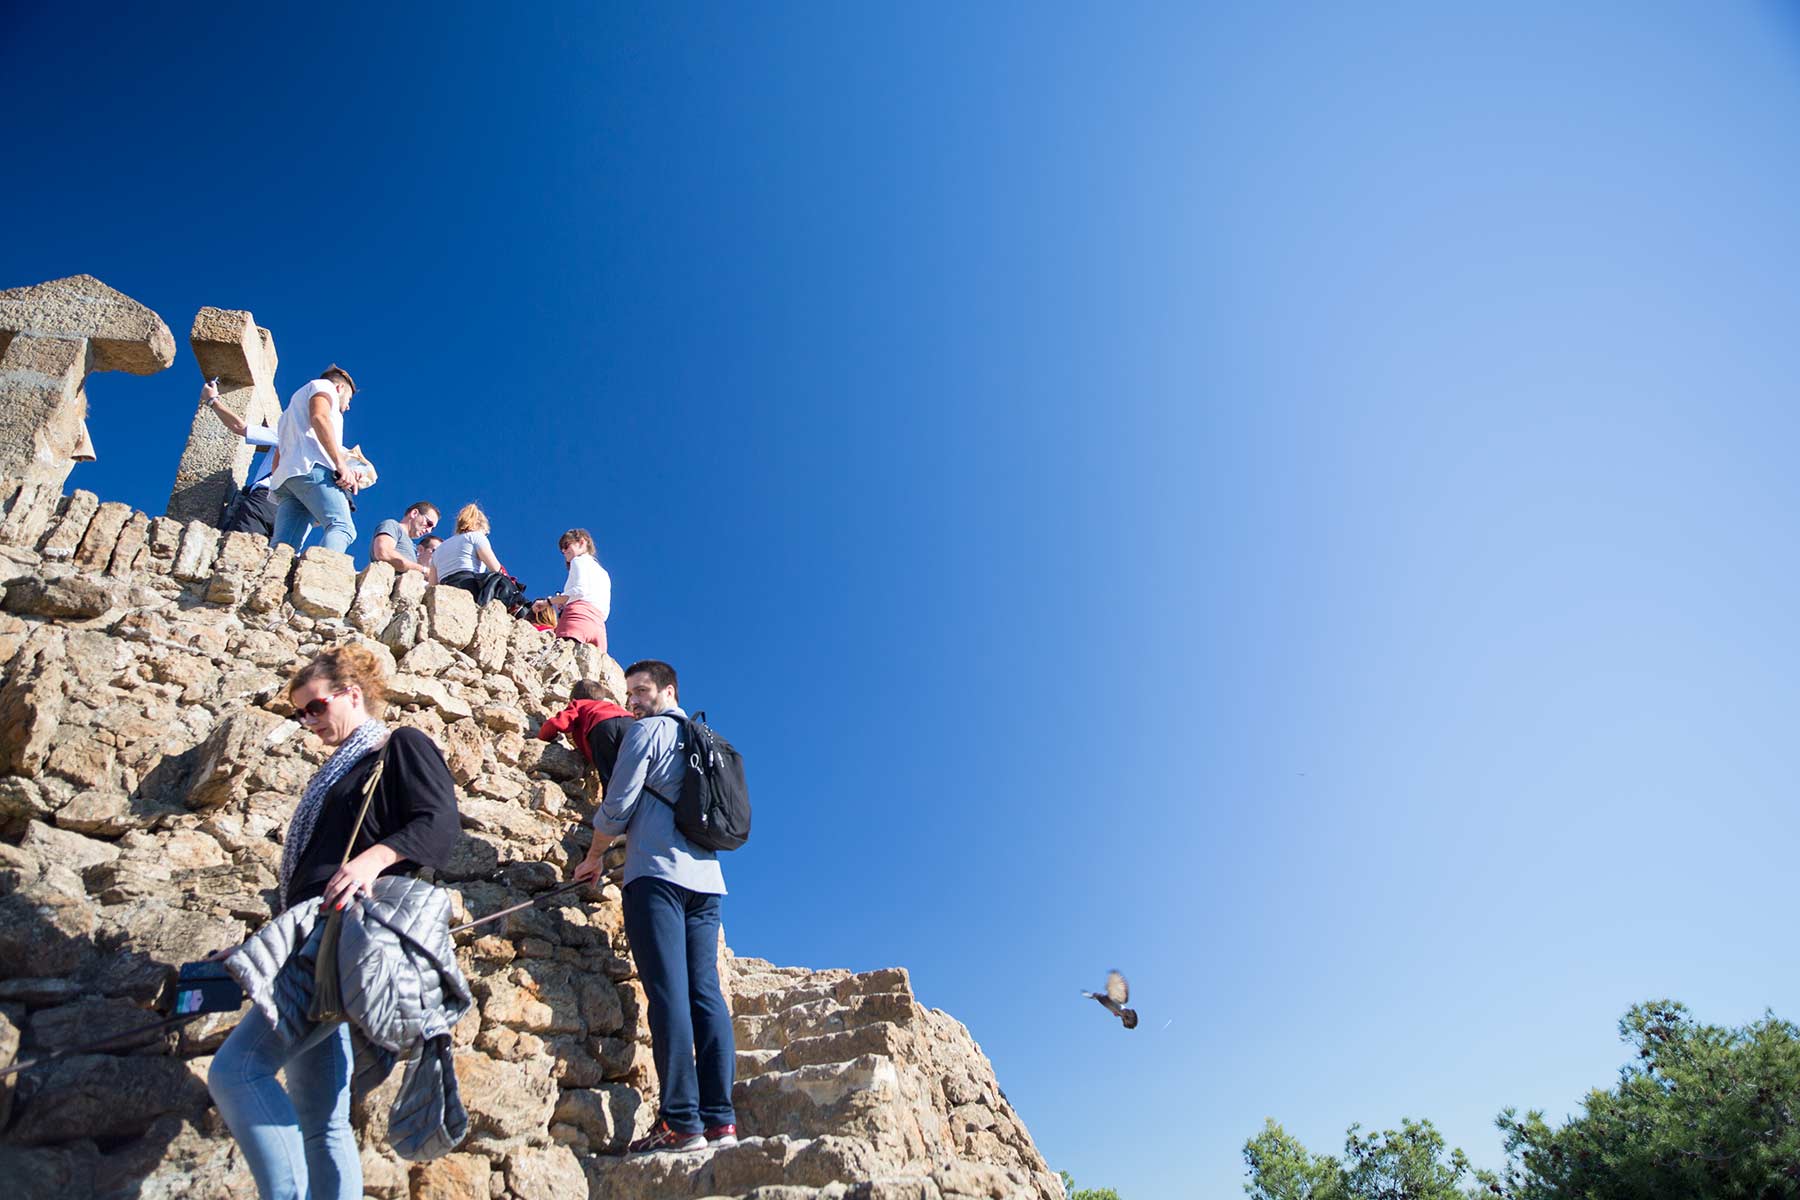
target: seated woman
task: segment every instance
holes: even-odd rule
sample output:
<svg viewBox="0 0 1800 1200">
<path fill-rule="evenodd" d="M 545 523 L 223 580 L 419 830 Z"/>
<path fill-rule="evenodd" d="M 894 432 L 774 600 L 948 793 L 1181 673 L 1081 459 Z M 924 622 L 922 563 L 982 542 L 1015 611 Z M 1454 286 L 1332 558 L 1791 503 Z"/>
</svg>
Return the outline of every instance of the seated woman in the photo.
<svg viewBox="0 0 1800 1200">
<path fill-rule="evenodd" d="M 364 646 L 348 645 L 323 652 L 293 676 L 287 692 L 299 722 L 335 751 L 310 780 L 286 830 L 279 872 L 281 911 L 315 898 L 337 907 L 370 892 L 377 877 L 445 866 L 460 832 L 455 785 L 439 748 L 426 733 L 410 728 L 390 729 L 379 717 L 384 705 L 384 671 L 379 659 Z M 265 1200 L 359 1200 L 363 1195 L 361 1164 L 350 1120 L 352 1062 L 351 1025 L 339 1024 L 320 1040 L 290 1045 L 256 1005 L 251 1005 L 211 1062 L 206 1083 Z M 382 755 L 386 759 L 363 820 L 358 823 L 364 787 Z"/>
<path fill-rule="evenodd" d="M 506 574 L 488 540 L 489 520 L 476 503 L 469 503 L 457 513 L 454 535 L 441 543 L 432 554 L 428 574 L 430 583 L 460 587 L 479 597 L 483 589 L 483 576 L 492 573 Z"/>
<path fill-rule="evenodd" d="M 607 648 L 605 623 L 610 613 L 610 577 L 596 560 L 594 541 L 586 529 L 577 528 L 566 531 L 559 540 L 559 546 L 570 569 L 563 591 L 551 599 L 561 609 L 555 630 L 556 636 L 590 644 L 605 652 Z"/>
</svg>

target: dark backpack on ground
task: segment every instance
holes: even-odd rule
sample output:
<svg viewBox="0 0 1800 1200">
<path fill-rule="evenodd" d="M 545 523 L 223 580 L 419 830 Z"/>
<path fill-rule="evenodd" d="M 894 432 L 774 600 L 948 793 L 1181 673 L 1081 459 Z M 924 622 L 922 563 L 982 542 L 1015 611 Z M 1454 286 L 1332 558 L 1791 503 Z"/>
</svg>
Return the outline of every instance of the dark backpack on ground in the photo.
<svg viewBox="0 0 1800 1200">
<path fill-rule="evenodd" d="M 692 845 L 715 852 L 735 850 L 745 843 L 750 835 L 751 813 L 741 754 L 706 724 L 704 710 L 686 721 L 672 714 L 658 714 L 677 721 L 680 728 L 676 752 L 686 756 L 687 768 L 682 778 L 679 797 L 673 801 L 650 788 L 645 789 L 672 809 L 677 829 Z"/>
</svg>

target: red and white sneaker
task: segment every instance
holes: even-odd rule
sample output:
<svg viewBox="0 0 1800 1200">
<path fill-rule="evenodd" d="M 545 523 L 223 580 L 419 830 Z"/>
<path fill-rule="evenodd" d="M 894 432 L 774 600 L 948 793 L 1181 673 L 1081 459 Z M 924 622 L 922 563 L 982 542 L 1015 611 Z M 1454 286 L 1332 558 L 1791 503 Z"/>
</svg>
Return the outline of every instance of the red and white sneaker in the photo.
<svg viewBox="0 0 1800 1200">
<path fill-rule="evenodd" d="M 716 1149 L 739 1145 L 735 1123 L 706 1128 L 704 1132 L 704 1137 L 708 1146 Z"/>
<path fill-rule="evenodd" d="M 672 1130 L 666 1122 L 660 1120 L 646 1136 L 629 1144 L 627 1154 L 663 1152 L 682 1152 L 707 1149 L 708 1144 L 706 1137 L 700 1132 L 683 1133 Z"/>
</svg>

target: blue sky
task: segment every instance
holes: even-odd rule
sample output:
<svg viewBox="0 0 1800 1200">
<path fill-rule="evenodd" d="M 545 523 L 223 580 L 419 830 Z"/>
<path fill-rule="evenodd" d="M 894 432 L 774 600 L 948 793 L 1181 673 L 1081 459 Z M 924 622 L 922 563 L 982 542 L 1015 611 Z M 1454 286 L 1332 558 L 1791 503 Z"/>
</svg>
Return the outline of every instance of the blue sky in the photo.
<svg viewBox="0 0 1800 1200">
<path fill-rule="evenodd" d="M 910 966 L 921 998 L 968 1023 L 1052 1165 L 1133 1199 L 1238 1195 L 1241 1143 L 1273 1115 L 1317 1150 L 1337 1147 L 1345 1125 L 1428 1115 L 1481 1163 L 1498 1159 L 1492 1116 L 1508 1103 L 1566 1114 L 1623 1061 L 1612 1026 L 1634 1000 L 1673 995 L 1720 1023 L 1800 1013 L 1786 944 L 1800 573 L 1790 552 L 1795 496 L 1800 25 L 1779 5 L 1292 6 L 925 7 L 395 8 L 387 15 L 294 7 L 216 20 L 76 5 L 21 8 L 0 51 L 10 108 L 0 287 L 88 271 L 161 312 L 182 348 L 170 372 L 90 381 L 98 461 L 70 482 L 160 512 L 200 382 L 184 337 L 198 306 L 248 307 L 276 336 L 283 396 L 335 359 L 364 385 L 348 427 L 384 471 L 364 525 L 418 497 L 489 507 L 499 556 L 538 593 L 561 581 L 556 534 L 587 525 L 615 582 L 614 651 L 676 662 L 685 694 L 748 753 L 758 835 L 729 865 L 728 937 L 740 952 L 811 966 Z M 1116 964 L 1131 976 L 1144 1025 L 1127 1035 L 1075 994 Z"/>
</svg>

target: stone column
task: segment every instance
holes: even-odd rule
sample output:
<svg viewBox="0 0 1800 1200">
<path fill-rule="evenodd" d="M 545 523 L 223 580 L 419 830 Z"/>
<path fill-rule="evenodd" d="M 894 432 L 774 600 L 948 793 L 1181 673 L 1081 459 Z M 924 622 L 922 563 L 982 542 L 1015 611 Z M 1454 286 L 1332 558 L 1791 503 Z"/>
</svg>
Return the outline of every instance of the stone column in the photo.
<svg viewBox="0 0 1800 1200">
<path fill-rule="evenodd" d="M 204 379 L 219 378 L 220 402 L 249 425 L 275 426 L 281 411 L 274 384 L 277 356 L 270 331 L 256 326 L 250 312 L 206 307 L 197 313 L 189 339 Z M 167 515 L 184 522 L 196 520 L 215 525 L 226 499 L 244 484 L 255 450 L 229 431 L 209 406 L 200 406 L 194 416 L 167 507 Z"/>
<path fill-rule="evenodd" d="M 80 275 L 0 292 L 0 475 L 60 490 L 76 461 L 91 461 L 95 453 L 86 428 L 87 404 L 84 379 L 92 372 L 118 370 L 145 376 L 170 366 L 174 356 L 173 336 L 158 314 L 88 275 Z"/>
</svg>

